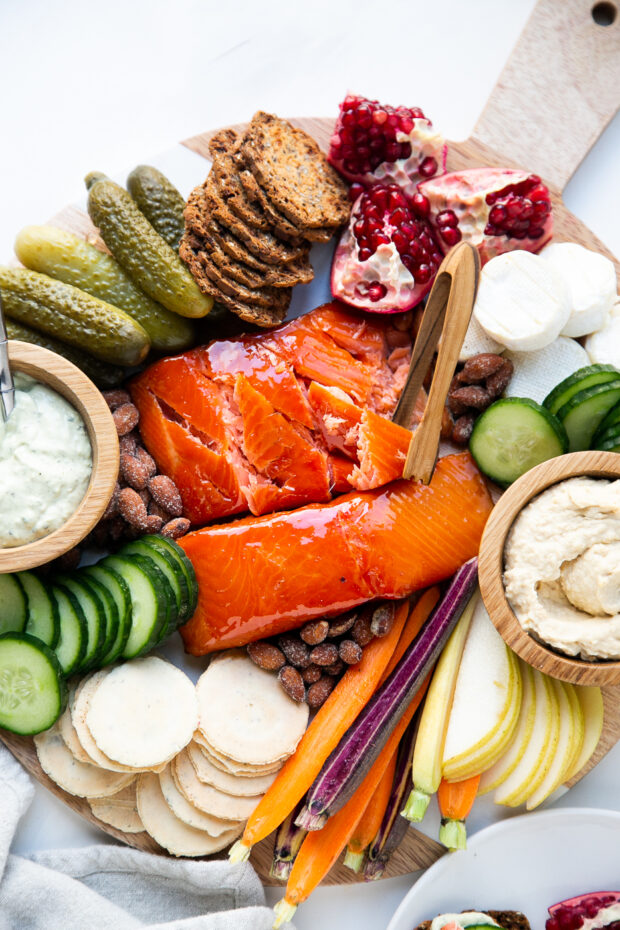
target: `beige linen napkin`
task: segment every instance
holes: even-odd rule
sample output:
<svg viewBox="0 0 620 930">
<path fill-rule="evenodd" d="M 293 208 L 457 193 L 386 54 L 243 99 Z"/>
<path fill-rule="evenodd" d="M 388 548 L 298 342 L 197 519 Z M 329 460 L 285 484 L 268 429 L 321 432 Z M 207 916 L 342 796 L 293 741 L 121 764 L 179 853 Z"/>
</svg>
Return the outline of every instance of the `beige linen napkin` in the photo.
<svg viewBox="0 0 620 930">
<path fill-rule="evenodd" d="M 141 852 L 127 847 L 106 845 L 45 851 L 24 858 L 10 854 L 9 849 L 20 818 L 32 800 L 33 788 L 29 777 L 4 746 L 0 745 L 0 930 L 132 930 L 144 927 L 154 930 L 270 930 L 274 912 L 265 906 L 264 892 L 256 874 L 249 864 L 231 866 L 226 860 L 210 862 L 168 858 Z"/>
</svg>

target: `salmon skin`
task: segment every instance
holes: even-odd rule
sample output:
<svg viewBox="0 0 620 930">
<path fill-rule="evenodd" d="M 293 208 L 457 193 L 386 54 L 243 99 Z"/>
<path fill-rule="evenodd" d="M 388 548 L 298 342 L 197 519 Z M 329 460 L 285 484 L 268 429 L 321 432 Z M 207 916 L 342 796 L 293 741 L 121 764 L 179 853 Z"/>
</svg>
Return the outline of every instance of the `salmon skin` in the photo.
<svg viewBox="0 0 620 930">
<path fill-rule="evenodd" d="M 400 477 L 411 433 L 390 421 L 406 377 L 410 356 L 411 334 L 380 318 L 367 319 L 348 312 L 335 302 L 321 307 L 270 332 L 217 341 L 175 357 L 161 359 L 132 381 L 130 390 L 140 413 L 140 429 L 144 443 L 163 473 L 170 475 L 180 490 L 185 514 L 195 526 L 246 512 L 259 515 L 325 501 L 344 490 L 373 488 Z M 414 421 L 421 417 L 423 403 Z"/>
<path fill-rule="evenodd" d="M 488 490 L 469 453 L 449 455 L 439 461 L 430 486 L 401 479 L 377 490 L 347 493 L 331 503 L 305 506 L 295 511 L 257 518 L 251 517 L 194 531 L 178 541 L 195 567 L 200 590 L 196 613 L 180 630 L 187 651 L 194 655 L 244 645 L 254 640 L 280 634 L 318 616 L 333 616 L 374 598 L 399 599 L 451 576 L 463 563 L 477 554 L 482 531 L 492 506 Z"/>
</svg>

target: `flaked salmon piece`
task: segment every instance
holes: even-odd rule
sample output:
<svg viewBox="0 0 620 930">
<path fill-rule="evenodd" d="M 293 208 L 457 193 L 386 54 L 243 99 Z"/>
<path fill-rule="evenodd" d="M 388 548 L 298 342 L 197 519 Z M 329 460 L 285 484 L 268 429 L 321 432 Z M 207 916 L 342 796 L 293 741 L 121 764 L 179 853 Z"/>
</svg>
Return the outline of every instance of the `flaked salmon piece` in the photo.
<svg viewBox="0 0 620 930">
<path fill-rule="evenodd" d="M 256 639 L 279 634 L 317 616 L 335 615 L 374 598 L 400 598 L 447 578 L 478 551 L 481 535 L 492 505 L 487 487 L 468 452 L 440 459 L 430 485 L 400 480 L 377 490 L 347 493 L 331 503 L 307 505 L 291 512 L 242 519 L 192 532 L 179 541 L 195 568 L 199 586 L 197 612 L 180 630 L 187 651 L 195 655 L 245 644 Z"/>
<path fill-rule="evenodd" d="M 312 380 L 308 389 L 308 399 L 314 411 L 328 451 L 337 450 L 357 462 L 357 445 L 359 426 L 364 409 L 354 403 L 349 395 L 338 388 L 326 387 Z"/>
<path fill-rule="evenodd" d="M 235 473 L 226 456 L 213 451 L 207 447 L 201 439 L 193 435 L 181 421 L 171 418 L 172 410 L 166 415 L 163 405 L 146 386 L 141 385 L 132 391 L 135 401 L 139 406 L 141 417 L 141 431 L 147 448 L 157 449 L 158 463 L 161 472 L 170 476 L 175 482 L 180 492 L 185 513 L 192 523 L 200 525 L 206 513 L 213 519 L 244 512 L 248 507 L 243 496 Z"/>
<path fill-rule="evenodd" d="M 347 350 L 356 358 L 378 362 L 385 358 L 386 340 L 384 329 L 377 326 L 375 322 L 358 315 L 354 316 L 347 312 L 343 306 L 336 301 L 318 308 L 312 315 L 311 324 L 316 330 L 328 333 L 330 337 L 342 348 Z"/>
<path fill-rule="evenodd" d="M 331 491 L 336 494 L 345 493 L 353 489 L 349 480 L 352 470 L 353 464 L 350 459 L 343 456 L 336 452 L 328 454 L 328 461 L 331 477 Z"/>
<path fill-rule="evenodd" d="M 263 395 L 254 388 L 243 374 L 238 374 L 236 381 L 234 398 L 239 408 L 243 424 L 243 450 L 246 458 L 256 471 L 271 480 L 282 491 L 287 501 L 282 506 L 298 506 L 311 498 L 315 500 L 330 500 L 330 479 L 326 453 L 316 445 L 309 430 L 302 426 L 292 423 L 276 410 Z M 253 513 L 258 514 L 266 512 L 249 499 L 250 508 Z"/>
</svg>

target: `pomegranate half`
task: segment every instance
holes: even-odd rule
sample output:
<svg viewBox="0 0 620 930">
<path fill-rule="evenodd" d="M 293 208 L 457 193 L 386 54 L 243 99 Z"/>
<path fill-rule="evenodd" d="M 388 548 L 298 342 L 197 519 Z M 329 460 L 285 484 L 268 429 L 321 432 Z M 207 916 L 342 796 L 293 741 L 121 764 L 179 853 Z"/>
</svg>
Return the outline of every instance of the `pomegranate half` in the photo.
<svg viewBox="0 0 620 930">
<path fill-rule="evenodd" d="M 538 252 L 552 237 L 553 227 L 552 210 L 549 191 L 538 176 L 522 171 L 508 169 L 476 168 L 446 174 L 420 183 L 413 203 L 419 215 L 429 220 L 435 229 L 439 243 L 445 251 L 463 239 L 477 247 L 483 264 L 494 256 L 516 249 Z"/>
<path fill-rule="evenodd" d="M 376 312 L 401 312 L 416 306 L 428 292 L 443 257 L 430 224 L 426 220 L 415 215 L 410 201 L 397 184 L 377 184 L 361 194 L 354 203 L 350 221 L 342 235 L 335 252 L 332 267 L 331 285 L 333 296 L 356 308 Z"/>
<path fill-rule="evenodd" d="M 576 896 L 557 903 L 548 908 L 550 916 L 546 922 L 546 930 L 579 930 L 584 927 L 588 930 L 598 930 L 598 928 L 613 928 L 613 930 L 620 930 L 620 892 L 614 891 L 600 891 Z"/>
<path fill-rule="evenodd" d="M 377 183 L 397 183 L 409 196 L 414 193 L 418 182 L 445 172 L 446 148 L 445 141 L 419 108 L 393 107 L 356 95 L 348 95 L 340 105 L 340 112 L 330 143 L 328 160 L 345 179 L 367 187 Z"/>
</svg>

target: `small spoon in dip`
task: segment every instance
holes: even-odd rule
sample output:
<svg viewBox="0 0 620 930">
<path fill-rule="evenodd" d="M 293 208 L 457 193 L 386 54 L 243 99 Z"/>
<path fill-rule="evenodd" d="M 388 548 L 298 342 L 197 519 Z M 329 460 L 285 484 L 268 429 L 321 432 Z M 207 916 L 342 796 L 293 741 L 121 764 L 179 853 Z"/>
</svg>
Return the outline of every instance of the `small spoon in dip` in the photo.
<svg viewBox="0 0 620 930">
<path fill-rule="evenodd" d="M 0 293 L 0 413 L 2 417 L 2 421 L 6 422 L 10 416 L 14 408 L 14 385 L 8 357 L 8 344 L 2 309 L 2 299 Z"/>
</svg>

